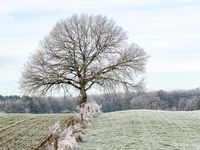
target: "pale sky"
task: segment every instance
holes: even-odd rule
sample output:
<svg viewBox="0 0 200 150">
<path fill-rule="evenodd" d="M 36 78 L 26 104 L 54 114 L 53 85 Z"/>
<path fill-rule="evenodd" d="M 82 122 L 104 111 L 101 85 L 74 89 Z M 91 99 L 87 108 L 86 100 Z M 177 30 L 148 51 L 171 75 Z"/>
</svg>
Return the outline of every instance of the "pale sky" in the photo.
<svg viewBox="0 0 200 150">
<path fill-rule="evenodd" d="M 26 0 L 0 0 L 0 95 L 21 95 L 18 84 L 23 66 L 27 61 L 31 53 L 35 51 L 38 47 L 39 41 L 43 39 L 51 30 L 52 28 L 59 19 L 68 17 L 74 14 L 88 13 L 89 14 L 101 14 L 106 16 L 115 20 L 117 25 L 122 26 L 124 30 L 128 32 L 129 38 L 129 42 L 135 42 L 145 49 L 147 53 L 151 56 L 146 66 L 147 70 L 145 75 L 146 81 L 146 88 L 149 90 L 155 90 L 162 89 L 166 90 L 183 89 L 190 89 L 200 87 L 200 1 L 196 0 L 83 0 L 34 0 L 30 1 Z"/>
</svg>

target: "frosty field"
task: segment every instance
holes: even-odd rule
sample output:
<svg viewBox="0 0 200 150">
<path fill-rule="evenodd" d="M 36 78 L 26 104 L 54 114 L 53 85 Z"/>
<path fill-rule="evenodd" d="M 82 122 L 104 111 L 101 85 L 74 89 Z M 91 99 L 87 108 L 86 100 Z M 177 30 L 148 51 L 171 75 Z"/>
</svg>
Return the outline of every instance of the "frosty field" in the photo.
<svg viewBox="0 0 200 150">
<path fill-rule="evenodd" d="M 86 134 L 84 138 L 84 142 L 79 143 L 78 150 L 139 150 L 145 150 L 143 149 L 152 150 L 200 150 L 200 111 L 177 112 L 173 111 L 164 111 L 142 110 L 131 110 L 129 111 L 124 111 L 108 113 L 103 113 L 95 119 L 90 127 L 86 129 Z M 58 114 L 54 115 L 42 115 L 20 114 L 0 114 L 0 149 L 5 150 L 22 150 L 37 149 L 40 144 L 50 135 L 49 126 L 53 125 L 57 121 L 61 122 L 67 119 L 67 115 Z"/>
<path fill-rule="evenodd" d="M 23 150 L 36 149 L 50 134 L 49 126 L 52 126 L 55 122 L 59 121 L 61 122 L 67 119 L 67 115 L 66 114 L 60 115 L 62 114 L 56 115 L 41 115 L 21 114 L 0 114 L 0 149 L 7 150 Z"/>
<path fill-rule="evenodd" d="M 92 124 L 87 130 L 84 142 L 80 143 L 78 149 L 81 150 L 123 150 L 127 149 L 132 150 L 185 150 L 200 150 L 200 111 L 181 112 L 169 111 L 163 111 L 141 110 L 132 110 L 130 111 L 123 111 L 119 112 L 107 113 L 103 114 L 96 118 Z"/>
</svg>

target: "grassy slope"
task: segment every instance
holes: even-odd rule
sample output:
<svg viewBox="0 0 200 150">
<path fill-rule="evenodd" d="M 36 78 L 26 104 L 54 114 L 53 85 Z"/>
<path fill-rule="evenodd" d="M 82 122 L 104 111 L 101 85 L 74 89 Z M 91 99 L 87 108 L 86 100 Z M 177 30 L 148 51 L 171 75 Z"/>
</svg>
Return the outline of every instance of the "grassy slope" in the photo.
<svg viewBox="0 0 200 150">
<path fill-rule="evenodd" d="M 200 149 L 200 111 L 186 112 L 178 112 L 143 110 L 133 110 L 131 111 L 124 111 L 120 112 L 108 113 L 103 114 L 97 118 L 95 120 L 91 127 L 87 129 L 86 137 L 84 142 L 79 145 L 79 150 L 127 150 L 125 149 L 135 150 L 139 149 L 144 150 L 179 150 L 196 150 Z"/>
<path fill-rule="evenodd" d="M 7 150 L 27 150 L 36 148 L 50 133 L 49 126 L 52 126 L 56 121 L 60 121 L 61 122 L 67 119 L 67 115 L 41 115 L 21 114 L 0 114 L 0 149 Z"/>
</svg>

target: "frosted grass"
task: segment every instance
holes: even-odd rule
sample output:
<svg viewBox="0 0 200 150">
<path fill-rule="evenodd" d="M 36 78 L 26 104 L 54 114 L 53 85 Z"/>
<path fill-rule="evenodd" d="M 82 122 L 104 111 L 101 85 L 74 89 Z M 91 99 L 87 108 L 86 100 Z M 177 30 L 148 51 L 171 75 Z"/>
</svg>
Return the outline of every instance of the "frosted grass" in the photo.
<svg viewBox="0 0 200 150">
<path fill-rule="evenodd" d="M 109 113 L 102 114 L 101 116 L 95 119 L 91 127 L 87 129 L 87 132 L 85 138 L 85 142 L 79 143 L 79 150 L 128 150 L 126 149 L 134 150 L 132 149 L 151 150 L 195 150 L 200 149 L 200 111 L 181 112 L 169 111 L 163 111 L 141 110 L 132 110 L 130 111 L 125 111 Z"/>
</svg>

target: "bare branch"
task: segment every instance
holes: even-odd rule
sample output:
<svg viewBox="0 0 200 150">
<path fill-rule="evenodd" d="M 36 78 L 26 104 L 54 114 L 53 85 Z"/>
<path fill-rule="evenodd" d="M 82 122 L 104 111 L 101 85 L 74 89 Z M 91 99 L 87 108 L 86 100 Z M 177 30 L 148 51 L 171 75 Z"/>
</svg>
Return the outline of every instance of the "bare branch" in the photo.
<svg viewBox="0 0 200 150">
<path fill-rule="evenodd" d="M 112 20 L 107 19 L 107 17 L 99 15 L 96 16 L 83 14 L 79 16 L 75 15 L 64 20 L 60 20 L 55 26 L 48 36 L 46 36 L 40 45 L 40 50 L 32 56 L 29 62 L 25 66 L 24 72 L 22 74 L 21 87 L 25 92 L 32 93 L 45 93 L 63 87 L 68 90 L 71 87 L 80 91 L 82 102 L 87 100 L 87 96 L 86 91 L 97 85 L 105 88 L 109 87 L 114 89 L 121 86 L 126 87 L 126 89 L 142 89 L 142 80 L 137 79 L 139 74 L 144 73 L 146 61 L 147 57 L 145 51 L 136 44 L 127 45 L 127 33 Z"/>
</svg>

